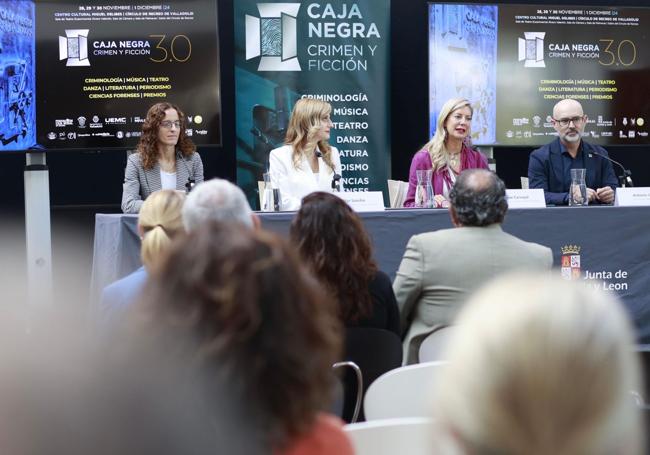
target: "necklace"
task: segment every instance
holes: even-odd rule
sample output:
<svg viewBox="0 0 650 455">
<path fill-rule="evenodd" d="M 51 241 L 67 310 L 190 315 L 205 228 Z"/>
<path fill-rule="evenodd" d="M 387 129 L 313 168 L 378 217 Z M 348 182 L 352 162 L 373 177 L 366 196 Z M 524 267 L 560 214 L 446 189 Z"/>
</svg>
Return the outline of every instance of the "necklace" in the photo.
<svg viewBox="0 0 650 455">
<path fill-rule="evenodd" d="M 460 153 L 452 153 L 454 154 L 449 154 L 449 158 L 448 160 L 449 164 L 454 170 L 458 170 L 459 169 L 460 161 Z"/>
</svg>

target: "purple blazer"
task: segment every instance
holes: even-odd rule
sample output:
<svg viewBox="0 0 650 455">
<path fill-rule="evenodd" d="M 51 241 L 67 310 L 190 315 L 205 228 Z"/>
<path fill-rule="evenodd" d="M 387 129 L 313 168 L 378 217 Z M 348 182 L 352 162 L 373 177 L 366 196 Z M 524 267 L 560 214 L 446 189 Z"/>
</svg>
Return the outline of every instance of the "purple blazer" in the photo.
<svg viewBox="0 0 650 455">
<path fill-rule="evenodd" d="M 409 186 L 406 198 L 404 202 L 404 207 L 414 207 L 415 203 L 415 195 L 417 183 L 417 178 L 416 171 L 422 169 L 432 169 L 432 163 L 428 151 L 424 149 L 416 153 L 412 160 L 409 173 Z M 461 151 L 460 171 L 476 168 L 488 169 L 487 159 L 479 152 L 463 145 Z M 433 173 L 432 180 L 434 195 L 443 194 L 443 183 L 446 177 L 446 167 Z"/>
</svg>

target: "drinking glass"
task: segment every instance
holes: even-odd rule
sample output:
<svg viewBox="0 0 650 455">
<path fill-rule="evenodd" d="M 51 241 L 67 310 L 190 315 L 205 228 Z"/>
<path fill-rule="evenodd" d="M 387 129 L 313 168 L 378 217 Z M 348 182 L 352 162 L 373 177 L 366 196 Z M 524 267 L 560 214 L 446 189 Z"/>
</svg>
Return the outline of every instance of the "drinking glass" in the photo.
<svg viewBox="0 0 650 455">
<path fill-rule="evenodd" d="M 416 171 L 417 182 L 415 198 L 415 207 L 422 208 L 430 208 L 434 206 L 432 179 L 432 175 L 433 171 L 430 169 L 421 169 Z"/>
<path fill-rule="evenodd" d="M 588 205 L 587 190 L 585 176 L 586 178 L 586 169 L 571 169 L 571 183 L 569 191 L 569 206 L 584 206 Z"/>
<path fill-rule="evenodd" d="M 264 183 L 264 187 L 262 201 L 262 211 L 267 212 L 275 211 L 279 210 L 278 203 L 279 205 L 279 200 L 276 200 L 276 195 L 274 191 L 273 184 L 270 171 L 263 174 Z M 279 190 L 276 191 L 279 193 Z"/>
</svg>

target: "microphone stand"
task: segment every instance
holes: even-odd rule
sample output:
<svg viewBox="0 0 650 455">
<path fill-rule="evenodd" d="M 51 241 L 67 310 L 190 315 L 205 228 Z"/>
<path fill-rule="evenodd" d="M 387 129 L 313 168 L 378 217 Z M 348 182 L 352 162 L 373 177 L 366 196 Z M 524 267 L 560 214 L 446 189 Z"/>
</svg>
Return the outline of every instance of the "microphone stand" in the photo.
<svg viewBox="0 0 650 455">
<path fill-rule="evenodd" d="M 331 186 L 332 190 L 336 192 L 340 192 L 340 183 L 341 175 L 336 173 L 335 172 L 332 179 Z M 316 149 L 314 153 L 315 153 L 316 157 L 320 158 L 324 157 L 323 156 L 322 152 L 318 149 Z"/>
<path fill-rule="evenodd" d="M 618 166 L 623 172 L 623 174 L 618 176 L 617 177 L 622 188 L 623 187 L 634 187 L 634 185 L 631 176 L 632 175 L 631 170 L 627 169 L 619 162 L 609 157 L 594 151 L 589 152 L 592 153 L 600 157 L 605 159 Z"/>
</svg>

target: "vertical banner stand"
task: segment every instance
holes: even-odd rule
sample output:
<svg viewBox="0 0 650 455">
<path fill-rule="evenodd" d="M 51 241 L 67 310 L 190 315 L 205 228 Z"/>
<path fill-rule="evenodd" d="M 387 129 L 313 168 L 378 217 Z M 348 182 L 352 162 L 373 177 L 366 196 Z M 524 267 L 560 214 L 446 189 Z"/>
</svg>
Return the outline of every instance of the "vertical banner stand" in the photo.
<svg viewBox="0 0 650 455">
<path fill-rule="evenodd" d="M 28 303 L 32 306 L 52 303 L 52 260 L 49 185 L 49 173 L 46 163 L 46 152 L 27 152 L 24 173 L 26 246 L 27 250 L 27 287 Z"/>
</svg>

